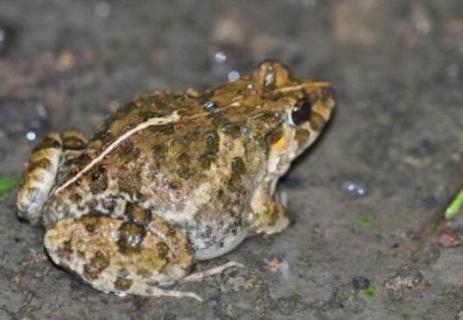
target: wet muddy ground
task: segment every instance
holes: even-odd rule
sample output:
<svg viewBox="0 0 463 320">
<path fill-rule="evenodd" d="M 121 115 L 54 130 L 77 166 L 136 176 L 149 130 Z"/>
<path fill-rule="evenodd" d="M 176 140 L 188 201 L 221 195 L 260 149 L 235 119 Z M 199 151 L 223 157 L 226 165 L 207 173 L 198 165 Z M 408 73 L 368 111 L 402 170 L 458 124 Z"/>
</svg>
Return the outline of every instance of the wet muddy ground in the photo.
<svg viewBox="0 0 463 320">
<path fill-rule="evenodd" d="M 248 72 L 261 60 L 272 57 L 286 62 L 297 76 L 327 80 L 335 84 L 339 103 L 336 115 L 320 142 L 296 164 L 281 185 L 287 194 L 293 224 L 279 236 L 249 239 L 230 255 L 197 266 L 202 270 L 232 259 L 244 263 L 247 267 L 201 283 L 180 288 L 195 291 L 206 299 L 202 304 L 194 301 L 106 295 L 82 285 L 67 273 L 53 266 L 42 251 L 42 230 L 18 222 L 14 213 L 14 191 L 0 198 L 0 319 L 398 319 L 455 319 L 463 309 L 463 247 L 445 248 L 459 242 L 460 222 L 449 223 L 444 234 L 439 216 L 452 196 L 463 183 L 463 112 L 461 88 L 463 83 L 463 6 L 460 1 L 334 1 L 300 0 L 276 1 L 203 1 L 182 0 L 142 2 L 0 0 L 0 176 L 15 176 L 20 174 L 24 161 L 37 139 L 45 132 L 72 126 L 80 128 L 88 133 L 110 113 L 136 93 L 165 88 L 184 89 L 189 86 L 204 89 Z"/>
</svg>

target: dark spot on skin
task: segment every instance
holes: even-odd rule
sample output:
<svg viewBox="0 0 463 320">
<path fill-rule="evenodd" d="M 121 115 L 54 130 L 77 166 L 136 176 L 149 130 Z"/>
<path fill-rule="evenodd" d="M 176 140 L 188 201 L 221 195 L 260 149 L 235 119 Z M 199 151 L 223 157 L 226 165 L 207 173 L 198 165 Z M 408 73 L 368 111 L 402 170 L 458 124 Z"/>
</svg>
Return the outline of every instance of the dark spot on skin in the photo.
<svg viewBox="0 0 463 320">
<path fill-rule="evenodd" d="M 81 150 L 86 148 L 87 144 L 87 142 L 79 137 L 73 136 L 69 136 L 71 137 L 65 137 L 63 143 L 63 148 L 67 150 Z"/>
<path fill-rule="evenodd" d="M 97 251 L 93 257 L 91 258 L 90 262 L 84 265 L 84 276 L 87 278 L 92 279 L 96 279 L 101 273 L 101 272 L 109 266 L 110 261 L 109 257 L 100 251 Z"/>
<path fill-rule="evenodd" d="M 90 156 L 84 153 L 83 154 L 77 157 L 70 160 L 69 163 L 71 165 L 80 165 L 84 166 L 88 164 L 92 159 Z"/>
<path fill-rule="evenodd" d="M 152 220 L 151 212 L 148 210 L 146 210 L 132 204 L 133 203 L 128 203 L 126 207 L 125 213 L 130 221 L 139 225 L 143 226 L 147 226 Z"/>
<path fill-rule="evenodd" d="M 309 140 L 310 136 L 310 131 L 301 128 L 297 128 L 295 134 L 295 139 L 299 144 L 303 144 Z"/>
<path fill-rule="evenodd" d="M 164 124 L 166 125 L 151 126 L 147 129 L 154 133 L 161 134 L 169 136 L 169 135 L 173 135 L 175 131 L 174 125 L 172 124 Z"/>
<path fill-rule="evenodd" d="M 240 176 L 246 172 L 245 164 L 244 163 L 241 157 L 234 157 L 231 162 L 231 165 L 232 175 L 239 176 Z"/>
<path fill-rule="evenodd" d="M 142 121 L 146 121 L 151 118 L 155 118 L 162 117 L 163 115 L 162 113 L 156 112 L 152 110 L 148 109 L 141 109 L 137 111 L 137 113 L 142 119 Z"/>
<path fill-rule="evenodd" d="M 40 150 L 49 148 L 60 149 L 62 146 L 61 142 L 58 140 L 57 140 L 50 136 L 48 136 L 42 140 L 33 150 L 33 152 Z"/>
<path fill-rule="evenodd" d="M 169 249 L 167 245 L 163 242 L 158 242 L 156 245 L 156 251 L 158 254 L 159 258 L 160 258 L 163 260 L 168 260 Z"/>
<path fill-rule="evenodd" d="M 241 134 L 241 127 L 236 124 L 230 123 L 225 122 L 220 125 L 220 130 L 221 132 L 234 138 L 238 138 Z"/>
<path fill-rule="evenodd" d="M 192 172 L 187 168 L 183 168 L 178 171 L 179 178 L 180 177 L 184 179 L 188 179 L 192 176 Z"/>
<path fill-rule="evenodd" d="M 140 248 L 146 234 L 145 228 L 134 223 L 130 222 L 124 222 L 119 229 L 119 239 L 117 243 L 121 252 L 127 254 L 134 252 L 139 252 Z"/>
<path fill-rule="evenodd" d="M 277 130 L 272 131 L 266 135 L 267 144 L 272 145 L 279 141 L 283 136 L 283 130 L 279 129 L 275 129 Z"/>
<path fill-rule="evenodd" d="M 188 165 L 190 162 L 190 156 L 185 152 L 181 153 L 178 157 L 177 160 L 181 165 L 188 166 Z"/>
<path fill-rule="evenodd" d="M 240 157 L 234 157 L 231 162 L 231 174 L 229 178 L 228 185 L 230 189 L 234 190 L 238 190 L 238 188 L 240 188 L 242 181 L 242 176 L 246 171 L 245 165 L 243 161 Z M 221 201 L 225 201 L 227 200 L 223 200 Z"/>
<path fill-rule="evenodd" d="M 134 151 L 134 145 L 132 141 L 130 139 L 126 139 L 118 146 L 119 150 L 119 154 L 124 155 L 124 156 L 132 154 Z"/>
<path fill-rule="evenodd" d="M 57 253 L 58 257 L 59 257 L 63 259 L 68 259 L 69 257 L 73 252 L 72 243 L 71 239 L 67 239 L 69 240 L 64 241 L 62 245 L 63 246 L 60 246 Z"/>
<path fill-rule="evenodd" d="M 51 171 L 52 167 L 52 164 L 50 160 L 46 158 L 42 158 L 42 159 L 34 161 L 28 166 L 28 172 L 31 172 L 38 168 L 41 168 L 47 171 Z"/>
<path fill-rule="evenodd" d="M 102 192 L 106 190 L 108 185 L 108 179 L 105 167 L 102 165 L 94 167 L 90 172 L 90 176 L 91 178 L 90 187 L 91 191 L 93 194 L 97 194 Z"/>
<path fill-rule="evenodd" d="M 120 170 L 118 174 L 118 182 L 119 190 L 126 193 L 130 195 L 132 195 L 136 194 L 138 190 L 141 186 L 140 183 L 141 169 L 140 167 L 136 167 L 133 171 L 124 170 Z"/>
<path fill-rule="evenodd" d="M 153 158 L 157 168 L 159 169 L 161 165 L 165 163 L 166 156 L 168 151 L 168 147 L 166 145 L 162 144 L 158 144 L 153 146 Z"/>
<path fill-rule="evenodd" d="M 147 269 L 143 268 L 139 268 L 141 269 L 137 269 L 136 274 L 142 277 L 143 278 L 150 278 L 152 276 L 152 272 Z"/>
<path fill-rule="evenodd" d="M 321 130 L 324 126 L 326 122 L 325 118 L 323 116 L 316 112 L 313 112 L 310 120 L 310 124 L 312 129 L 316 131 L 321 131 Z"/>
<path fill-rule="evenodd" d="M 178 156 L 177 161 L 177 165 L 179 166 L 178 173 L 179 176 L 185 179 L 188 179 L 191 175 L 192 174 L 189 168 L 189 166 L 191 159 L 189 155 L 185 152 L 184 152 Z"/>
<path fill-rule="evenodd" d="M 264 113 L 257 114 L 254 118 L 254 120 L 263 122 L 268 123 L 272 123 L 281 121 L 281 113 L 279 112 L 262 112 Z"/>
<path fill-rule="evenodd" d="M 86 216 L 81 218 L 81 221 L 85 228 L 89 233 L 94 233 L 97 229 L 100 224 L 100 220 L 98 217 L 94 216 Z"/>
<path fill-rule="evenodd" d="M 105 122 L 101 128 L 99 128 L 93 136 L 93 139 L 96 140 L 102 141 L 103 146 L 104 145 L 110 141 L 114 140 L 114 136 L 109 128 L 111 124 L 113 119 L 109 118 L 105 120 Z"/>
<path fill-rule="evenodd" d="M 72 203 L 79 203 L 83 199 L 81 195 L 77 193 L 74 193 L 70 195 L 69 198 L 70 199 Z"/>
<path fill-rule="evenodd" d="M 270 153 L 270 146 L 267 140 L 267 138 L 265 135 L 264 137 L 260 137 L 257 141 L 257 145 L 259 149 L 263 151 L 266 157 L 268 157 Z"/>
<path fill-rule="evenodd" d="M 202 155 L 198 158 L 199 164 L 200 162 L 200 167 L 205 170 L 209 169 L 212 162 L 212 157 L 210 154 L 206 153 Z"/>
<path fill-rule="evenodd" d="M 115 290 L 116 289 L 122 291 L 127 291 L 132 285 L 133 281 L 130 279 L 119 277 L 118 277 L 114 283 Z"/>
<path fill-rule="evenodd" d="M 212 155 L 216 154 L 219 150 L 220 139 L 218 133 L 215 131 L 210 131 L 212 132 L 207 133 L 206 137 L 207 143 L 207 153 L 211 155 Z"/>
<path fill-rule="evenodd" d="M 170 180 L 167 182 L 167 186 L 172 190 L 176 190 L 180 189 L 181 182 L 177 180 L 177 181 Z"/>
</svg>

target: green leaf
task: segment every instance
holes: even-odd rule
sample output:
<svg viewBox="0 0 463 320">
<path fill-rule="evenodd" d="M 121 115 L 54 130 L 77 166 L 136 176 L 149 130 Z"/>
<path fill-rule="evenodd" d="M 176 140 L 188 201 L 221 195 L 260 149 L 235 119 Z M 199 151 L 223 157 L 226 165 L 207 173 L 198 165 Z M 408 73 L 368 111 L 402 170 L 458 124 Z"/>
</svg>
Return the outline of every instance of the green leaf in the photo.
<svg viewBox="0 0 463 320">
<path fill-rule="evenodd" d="M 0 177 L 0 197 L 2 196 L 18 185 L 19 185 L 20 181 L 20 178 L 18 177 Z"/>
<path fill-rule="evenodd" d="M 357 220 L 357 224 L 361 226 L 361 227 L 365 227 L 366 228 L 370 226 L 371 222 L 369 218 L 368 217 L 365 217 L 361 218 Z"/>
<path fill-rule="evenodd" d="M 463 205 L 463 188 L 452 201 L 449 206 L 446 210 L 444 215 L 446 219 L 450 219 L 454 217 L 460 212 Z"/>
<path fill-rule="evenodd" d="M 363 297 L 367 299 L 373 298 L 376 294 L 376 287 L 371 283 L 370 283 L 367 288 L 363 289 L 361 292 Z"/>
</svg>

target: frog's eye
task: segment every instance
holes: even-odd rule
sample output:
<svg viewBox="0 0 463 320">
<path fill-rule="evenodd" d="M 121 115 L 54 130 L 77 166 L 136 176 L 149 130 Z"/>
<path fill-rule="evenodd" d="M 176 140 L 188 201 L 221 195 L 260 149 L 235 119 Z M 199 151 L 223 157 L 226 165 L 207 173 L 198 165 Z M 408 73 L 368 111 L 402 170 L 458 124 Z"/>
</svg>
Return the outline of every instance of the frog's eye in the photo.
<svg viewBox="0 0 463 320">
<path fill-rule="evenodd" d="M 300 125 L 305 122 L 310 120 L 310 119 L 312 112 L 312 105 L 310 99 L 307 97 L 305 98 L 297 101 L 293 107 L 292 108 L 289 115 L 289 119 L 288 119 L 290 124 L 296 126 Z"/>
</svg>

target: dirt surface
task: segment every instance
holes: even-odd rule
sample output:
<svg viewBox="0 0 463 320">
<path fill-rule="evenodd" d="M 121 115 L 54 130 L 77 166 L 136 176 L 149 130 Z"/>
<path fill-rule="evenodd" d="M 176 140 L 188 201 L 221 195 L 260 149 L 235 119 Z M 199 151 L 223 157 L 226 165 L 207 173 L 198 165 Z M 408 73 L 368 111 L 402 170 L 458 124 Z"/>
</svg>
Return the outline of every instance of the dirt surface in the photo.
<svg viewBox="0 0 463 320">
<path fill-rule="evenodd" d="M 249 71 L 261 60 L 272 57 L 287 63 L 298 76 L 327 80 L 335 84 L 339 104 L 335 118 L 319 143 L 295 165 L 281 185 L 286 192 L 293 224 L 281 235 L 249 239 L 230 255 L 196 266 L 200 270 L 231 260 L 242 262 L 247 267 L 197 284 L 180 287 L 199 293 L 206 302 L 107 295 L 84 286 L 69 274 L 53 266 L 42 251 L 42 229 L 19 223 L 14 214 L 15 191 L 0 198 L 0 319 L 381 319 L 456 319 L 463 308 L 463 247 L 443 248 L 436 245 L 442 223 L 437 217 L 462 183 L 463 126 L 461 89 L 463 82 L 463 6 L 461 1 L 335 1 L 299 0 L 277 1 L 196 1 L 188 0 L 124 2 L 0 0 L 0 28 L 6 37 L 0 37 L 0 175 L 19 176 L 24 162 L 35 142 L 34 136 L 71 126 L 80 128 L 88 133 L 119 105 L 137 93 L 162 88 L 184 89 L 189 86 L 204 89 Z M 457 222 L 448 225 L 450 235 L 458 237 L 461 228 Z"/>
</svg>

